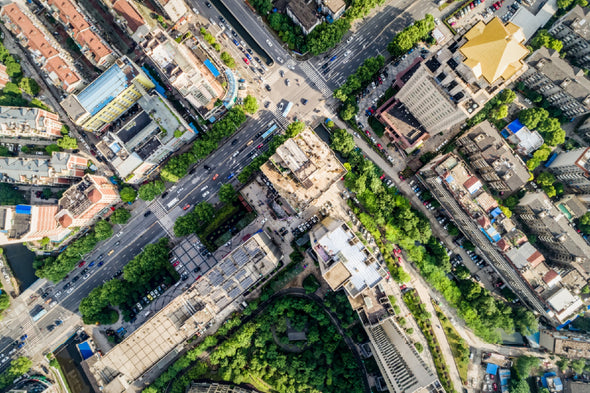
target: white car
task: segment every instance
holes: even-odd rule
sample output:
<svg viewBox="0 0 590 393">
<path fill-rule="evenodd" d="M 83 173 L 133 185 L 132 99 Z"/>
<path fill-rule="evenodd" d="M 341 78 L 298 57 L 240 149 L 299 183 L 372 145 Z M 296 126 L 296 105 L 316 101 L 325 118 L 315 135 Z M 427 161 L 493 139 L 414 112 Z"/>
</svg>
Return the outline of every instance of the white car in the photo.
<svg viewBox="0 0 590 393">
<path fill-rule="evenodd" d="M 210 193 L 211 192 L 207 191 L 203 193 L 202 196 L 203 198 L 207 197 Z"/>
<path fill-rule="evenodd" d="M 278 110 L 281 111 L 283 110 L 283 106 L 284 106 L 282 102 L 278 104 Z"/>
<path fill-rule="evenodd" d="M 273 46 L 270 40 L 267 39 L 266 42 L 269 47 L 272 47 Z"/>
<path fill-rule="evenodd" d="M 278 58 L 277 56 L 277 61 L 281 64 L 284 62 L 282 58 L 279 56 Z"/>
</svg>

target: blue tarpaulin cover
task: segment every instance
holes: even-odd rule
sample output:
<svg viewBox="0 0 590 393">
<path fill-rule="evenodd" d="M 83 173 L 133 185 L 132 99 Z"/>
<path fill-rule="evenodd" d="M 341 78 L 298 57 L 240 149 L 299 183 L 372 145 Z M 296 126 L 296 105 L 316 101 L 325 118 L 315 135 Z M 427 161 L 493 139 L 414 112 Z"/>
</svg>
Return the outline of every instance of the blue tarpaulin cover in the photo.
<svg viewBox="0 0 590 393">
<path fill-rule="evenodd" d="M 88 342 L 86 341 L 80 344 L 77 344 L 78 349 L 82 358 L 85 360 L 89 358 L 93 355 L 93 352 Z"/>
<path fill-rule="evenodd" d="M 218 70 L 209 59 L 207 59 L 203 62 L 205 65 L 213 75 L 216 79 L 219 75 L 220 77 L 220 73 Z"/>
<path fill-rule="evenodd" d="M 515 133 L 517 132 L 522 128 L 525 126 L 517 119 L 518 120 L 515 120 L 509 124 L 505 127 L 513 133 Z"/>
<path fill-rule="evenodd" d="M 488 363 L 486 370 L 486 373 L 494 375 L 498 374 L 497 373 L 498 367 L 499 366 L 491 363 Z"/>
<path fill-rule="evenodd" d="M 27 205 L 17 205 L 15 209 L 17 214 L 21 214 L 30 215 L 31 213 L 31 206 Z"/>
</svg>

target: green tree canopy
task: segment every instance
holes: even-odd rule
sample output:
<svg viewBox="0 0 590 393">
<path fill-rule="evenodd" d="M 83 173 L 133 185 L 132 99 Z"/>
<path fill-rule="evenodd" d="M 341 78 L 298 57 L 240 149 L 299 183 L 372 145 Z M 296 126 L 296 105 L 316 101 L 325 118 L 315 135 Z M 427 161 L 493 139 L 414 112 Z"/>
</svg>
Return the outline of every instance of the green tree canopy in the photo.
<svg viewBox="0 0 590 393">
<path fill-rule="evenodd" d="M 257 101 L 256 98 L 250 95 L 247 95 L 244 99 L 243 105 L 244 111 L 251 114 L 255 114 L 258 110 L 259 106 Z"/>
<path fill-rule="evenodd" d="M 161 180 L 156 180 L 140 186 L 138 193 L 139 198 L 146 201 L 151 201 L 157 196 L 161 194 L 165 191 L 165 183 Z"/>
<path fill-rule="evenodd" d="M 549 115 L 548 111 L 542 108 L 537 108 L 533 107 L 520 111 L 519 115 L 519 119 L 522 123 L 524 125 L 528 128 L 532 130 L 536 129 L 537 125 L 547 119 Z"/>
<path fill-rule="evenodd" d="M 61 148 L 65 150 L 73 149 L 77 149 L 78 147 L 78 143 L 76 139 L 67 135 L 64 135 L 64 136 L 56 141 L 57 145 Z"/>
<path fill-rule="evenodd" d="M 38 94 L 40 90 L 39 86 L 35 80 L 31 78 L 25 77 L 26 78 L 22 78 L 19 84 L 20 89 L 27 94 L 34 97 Z"/>
<path fill-rule="evenodd" d="M 237 194 L 234 188 L 231 184 L 228 183 L 221 186 L 219 191 L 218 194 L 220 201 L 227 204 L 228 203 L 233 203 L 237 198 Z"/>
<path fill-rule="evenodd" d="M 356 147 L 353 136 L 346 131 L 342 129 L 334 129 L 331 135 L 331 147 L 346 156 Z"/>
<path fill-rule="evenodd" d="M 124 202 L 133 202 L 135 201 L 137 197 L 137 193 L 134 188 L 133 188 L 129 186 L 124 186 L 119 192 L 121 200 Z"/>
<path fill-rule="evenodd" d="M 220 54 L 220 58 L 227 67 L 232 68 L 232 69 L 236 67 L 236 64 L 234 59 L 229 53 L 224 51 Z"/>
<path fill-rule="evenodd" d="M 127 210 L 124 208 L 119 208 L 114 211 L 110 217 L 110 221 L 115 224 L 126 224 L 130 218 L 131 217 L 131 213 Z"/>
<path fill-rule="evenodd" d="M 288 138 L 293 138 L 299 134 L 299 133 L 305 129 L 305 123 L 300 121 L 296 121 L 289 124 L 286 129 L 285 134 Z"/>
<path fill-rule="evenodd" d="M 540 363 L 539 358 L 532 356 L 520 356 L 516 361 L 515 368 L 520 379 L 525 379 L 529 377 L 532 369 L 539 367 Z"/>
<path fill-rule="evenodd" d="M 106 221 L 102 220 L 99 220 L 95 225 L 94 229 L 95 231 L 95 235 L 98 241 L 104 240 L 112 236 L 113 234 L 112 228 L 111 224 Z"/>
</svg>

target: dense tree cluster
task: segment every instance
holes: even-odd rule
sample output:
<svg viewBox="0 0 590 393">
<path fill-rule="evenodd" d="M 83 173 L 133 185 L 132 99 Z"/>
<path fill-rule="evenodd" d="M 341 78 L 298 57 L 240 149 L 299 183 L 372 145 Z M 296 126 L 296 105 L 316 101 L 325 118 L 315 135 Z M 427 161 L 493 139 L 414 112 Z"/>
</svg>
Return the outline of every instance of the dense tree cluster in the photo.
<svg viewBox="0 0 590 393">
<path fill-rule="evenodd" d="M 315 56 L 325 52 L 331 49 L 339 43 L 351 26 L 350 20 L 345 17 L 343 17 L 332 23 L 324 22 L 315 28 L 307 37 L 307 45 L 310 53 Z"/>
<path fill-rule="evenodd" d="M 76 138 L 68 136 L 69 135 L 64 135 L 64 136 L 56 141 L 57 146 L 65 150 L 77 149 L 78 147 L 78 143 Z"/>
<path fill-rule="evenodd" d="M 250 0 L 249 2 L 256 10 L 260 15 L 266 15 L 272 10 L 273 6 L 272 1 L 270 0 Z"/>
<path fill-rule="evenodd" d="M 303 299 L 288 297 L 283 297 L 276 300 L 260 315 L 253 320 L 242 325 L 236 331 L 210 351 L 209 364 L 201 363 L 196 365 L 201 375 L 210 368 L 214 368 L 219 379 L 237 384 L 249 382 L 253 379 L 262 381 L 272 387 L 272 391 L 281 393 L 294 392 L 326 393 L 335 392 L 362 392 L 361 373 L 355 359 L 325 312 L 315 303 Z M 150 386 L 143 393 L 153 393 L 162 392 L 169 382 L 174 380 L 181 371 L 190 365 L 204 349 L 216 344 L 217 340 L 213 337 L 208 337 L 209 343 L 204 342 L 179 360 Z M 305 331 L 307 339 L 304 343 L 300 344 L 301 352 L 293 354 L 282 349 L 285 344 L 295 345 L 286 338 L 287 320 L 294 329 Z M 172 386 L 171 393 L 183 392 L 190 381 L 190 377 L 183 376 Z M 215 335 L 220 337 L 241 323 L 239 318 L 232 318 Z"/>
<path fill-rule="evenodd" d="M 271 28 L 276 31 L 280 39 L 287 44 L 290 50 L 294 50 L 300 53 L 307 52 L 307 46 L 306 37 L 303 33 L 301 27 L 295 24 L 288 15 L 276 12 L 268 16 L 268 21 Z"/>
<path fill-rule="evenodd" d="M 25 199 L 22 192 L 14 188 L 13 184 L 0 183 L 0 205 L 14 205 L 27 203 Z"/>
<path fill-rule="evenodd" d="M 226 203 L 231 203 L 235 202 L 237 198 L 237 194 L 232 184 L 228 183 L 221 186 L 218 193 L 218 196 L 221 202 Z"/>
<path fill-rule="evenodd" d="M 232 69 L 236 67 L 235 59 L 227 52 L 226 53 L 225 51 L 220 54 L 220 58 L 227 67 L 232 68 Z"/>
<path fill-rule="evenodd" d="M 59 282 L 75 267 L 80 260 L 82 256 L 93 250 L 98 242 L 112 236 L 112 229 L 110 224 L 105 221 L 101 220 L 96 223 L 94 230 L 74 241 L 62 252 L 56 257 L 49 257 L 35 261 L 34 266 L 36 269 L 35 274 L 41 278 L 46 278 L 54 282 Z"/>
<path fill-rule="evenodd" d="M 20 357 L 11 361 L 9 369 L 8 368 L 0 374 L 0 389 L 4 389 L 13 384 L 14 380 L 28 372 L 32 365 L 32 361 L 26 357 Z"/>
<path fill-rule="evenodd" d="M 21 79 L 18 86 L 22 91 L 31 96 L 35 96 L 39 93 L 40 89 L 39 85 L 37 83 L 34 79 L 26 77 Z"/>
<path fill-rule="evenodd" d="M 546 161 L 549 157 L 551 153 L 552 149 L 551 147 L 544 143 L 541 147 L 534 152 L 532 157 L 527 160 L 526 164 L 528 169 L 532 171 L 540 165 L 540 163 Z"/>
<path fill-rule="evenodd" d="M 243 107 L 244 111 L 250 114 L 254 114 L 258 111 L 259 107 L 258 103 L 256 98 L 250 95 L 247 95 L 244 99 L 243 103 Z"/>
<path fill-rule="evenodd" d="M 158 179 L 142 185 L 139 188 L 138 194 L 139 198 L 145 201 L 151 201 L 157 196 L 161 194 L 165 191 L 165 183 L 161 180 Z"/>
<path fill-rule="evenodd" d="M 344 129 L 333 129 L 331 137 L 331 148 L 340 152 L 345 155 L 347 155 L 354 150 L 356 146 L 354 140 L 353 136 Z"/>
<path fill-rule="evenodd" d="M 121 200 L 124 202 L 134 202 L 137 197 L 137 192 L 132 187 L 128 186 L 124 186 L 119 192 Z"/>
<path fill-rule="evenodd" d="M 79 310 L 83 318 L 84 323 L 89 324 L 99 323 L 108 324 L 116 322 L 119 314 L 111 307 L 122 307 L 124 316 L 128 318 L 128 311 L 140 297 L 155 286 L 164 281 L 169 283 L 178 278 L 178 275 L 171 266 L 168 259 L 169 249 L 167 238 L 162 238 L 156 243 L 147 245 L 142 253 L 138 255 L 123 268 L 123 280 L 115 278 L 93 289 L 80 303 Z"/>
<path fill-rule="evenodd" d="M 203 228 L 212 222 L 215 217 L 215 210 L 210 203 L 204 201 L 194 206 L 196 207 L 193 210 L 183 216 L 176 219 L 174 226 L 174 232 L 177 237 L 185 236 L 189 234 L 197 232 L 198 228 Z"/>
<path fill-rule="evenodd" d="M 565 139 L 565 132 L 561 127 L 559 120 L 550 116 L 548 111 L 543 108 L 536 108 L 523 109 L 519 114 L 519 120 L 527 127 L 532 130 L 536 129 L 541 133 L 547 145 L 552 146 L 556 146 L 564 143 Z"/>
<path fill-rule="evenodd" d="M 493 122 L 505 118 L 508 114 L 508 106 L 513 102 L 517 95 L 511 89 L 504 89 L 503 91 L 488 101 L 479 112 L 467 121 L 468 126 L 472 127 L 487 119 Z"/>
<path fill-rule="evenodd" d="M 586 212 L 583 216 L 579 217 L 577 221 L 578 227 L 582 232 L 586 233 L 590 233 L 590 212 Z"/>
<path fill-rule="evenodd" d="M 536 183 L 541 186 L 543 190 L 550 198 L 563 194 L 564 190 L 564 186 L 562 182 L 557 182 L 555 176 L 548 172 L 542 172 L 537 176 Z"/>
<path fill-rule="evenodd" d="M 418 20 L 397 34 L 388 45 L 387 50 L 394 56 L 401 56 L 410 50 L 417 43 L 426 39 L 434 28 L 435 27 L 434 18 L 431 14 L 426 14 L 424 19 Z"/>
<path fill-rule="evenodd" d="M 127 209 L 123 208 L 118 208 L 112 213 L 110 217 L 110 221 L 115 224 L 126 224 L 131 217 L 131 214 Z"/>
<path fill-rule="evenodd" d="M 535 50 L 539 49 L 542 46 L 546 47 L 546 48 L 554 50 L 558 52 L 563 48 L 563 43 L 559 40 L 550 35 L 546 29 L 540 29 L 530 42 L 531 47 Z"/>
<path fill-rule="evenodd" d="M 347 79 L 334 93 L 334 97 L 343 102 L 347 101 L 349 99 L 354 99 L 353 94 L 365 87 L 372 81 L 384 64 L 385 60 L 383 56 L 379 55 L 373 58 L 367 58 L 354 74 L 350 75 Z"/>
<path fill-rule="evenodd" d="M 446 251 L 432 235 L 429 222 L 423 215 L 411 208 L 409 201 L 393 188 L 384 187 L 379 177 L 381 171 L 370 161 L 364 158 L 361 152 L 354 150 L 347 156 L 351 169 L 345 178 L 345 186 L 356 194 L 364 211 L 354 207 L 361 222 L 374 238 L 380 248 L 394 279 L 405 282 L 409 276 L 392 260 L 391 254 L 396 244 L 404 249 L 408 258 L 415 263 L 427 281 L 446 298 L 451 305 L 456 308 L 469 327 L 478 335 L 488 341 L 495 342 L 500 339 L 496 329 L 500 327 L 509 332 L 514 331 L 515 327 L 522 331 L 535 331 L 539 328 L 533 315 L 528 315 L 529 311 L 519 311 L 492 297 L 489 292 L 476 283 L 469 279 L 453 281 L 446 275 L 452 270 Z M 516 319 L 522 322 L 515 326 Z"/>
</svg>

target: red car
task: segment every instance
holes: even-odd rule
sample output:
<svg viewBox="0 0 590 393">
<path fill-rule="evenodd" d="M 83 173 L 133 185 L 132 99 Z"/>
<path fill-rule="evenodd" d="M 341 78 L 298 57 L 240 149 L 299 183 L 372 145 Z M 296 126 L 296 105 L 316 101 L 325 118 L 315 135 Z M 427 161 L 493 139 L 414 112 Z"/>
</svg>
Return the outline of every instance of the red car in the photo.
<svg viewBox="0 0 590 393">
<path fill-rule="evenodd" d="M 195 280 L 195 281 L 199 280 L 202 276 L 203 275 L 200 275 L 196 277 Z"/>
<path fill-rule="evenodd" d="M 178 261 L 177 259 L 174 263 L 173 261 L 173 266 L 175 267 L 179 265 L 180 263 L 179 259 Z"/>
<path fill-rule="evenodd" d="M 111 211 L 115 211 L 116 210 L 114 206 L 111 206 L 110 209 Z"/>
<path fill-rule="evenodd" d="M 385 173 L 384 173 L 380 176 L 380 180 L 383 180 L 385 177 Z"/>
<path fill-rule="evenodd" d="M 402 290 L 402 291 L 406 289 L 408 287 L 404 284 L 400 286 L 400 290 Z"/>
<path fill-rule="evenodd" d="M 190 208 L 191 206 L 192 205 L 188 204 L 184 206 L 183 209 L 184 210 L 186 210 Z"/>
<path fill-rule="evenodd" d="M 379 149 L 383 149 L 382 145 L 378 143 L 377 142 L 377 146 Z"/>
<path fill-rule="evenodd" d="M 216 180 L 217 179 L 219 175 L 217 174 L 215 174 L 212 179 L 212 180 Z"/>
<path fill-rule="evenodd" d="M 78 267 L 81 267 L 85 265 L 86 261 L 81 261 L 78 265 Z"/>
<path fill-rule="evenodd" d="M 248 59 L 244 57 L 243 60 L 248 66 L 250 63 Z"/>
<path fill-rule="evenodd" d="M 401 256 L 398 256 L 398 262 L 402 263 L 400 262 L 402 262 Z"/>
<path fill-rule="evenodd" d="M 366 135 L 370 137 L 371 135 L 369 131 L 367 130 L 365 130 Z"/>
<path fill-rule="evenodd" d="M 263 147 L 263 143 L 262 143 L 258 145 L 257 148 L 258 149 L 262 148 Z"/>
<path fill-rule="evenodd" d="M 492 386 L 494 390 L 497 390 L 497 384 L 495 383 L 493 383 Z"/>
</svg>

